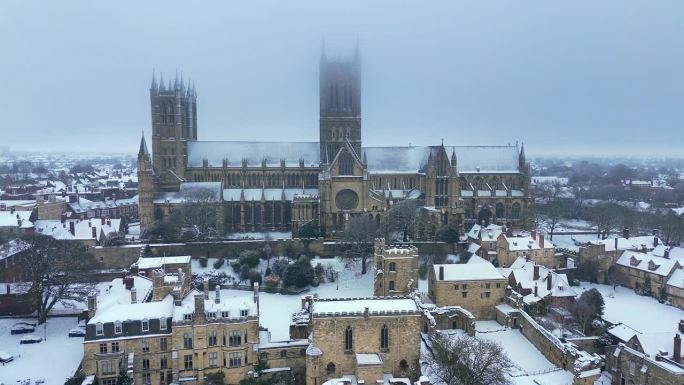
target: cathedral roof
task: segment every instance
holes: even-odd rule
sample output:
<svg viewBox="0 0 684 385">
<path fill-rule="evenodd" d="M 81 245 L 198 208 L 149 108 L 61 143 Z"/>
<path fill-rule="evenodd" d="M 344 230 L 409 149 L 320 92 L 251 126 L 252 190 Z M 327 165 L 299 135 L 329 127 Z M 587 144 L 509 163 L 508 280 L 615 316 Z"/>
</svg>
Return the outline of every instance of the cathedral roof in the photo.
<svg viewBox="0 0 684 385">
<path fill-rule="evenodd" d="M 445 146 L 446 154 L 456 154 L 458 172 L 465 174 L 492 173 L 518 173 L 518 149 L 514 146 Z M 430 153 L 435 154 L 441 146 L 405 146 L 401 147 L 365 147 L 365 149 L 369 173 L 425 173 Z"/>
<path fill-rule="evenodd" d="M 267 166 L 280 166 L 281 159 L 285 161 L 286 166 L 298 166 L 301 159 L 306 167 L 320 167 L 319 142 L 272 142 L 240 141 L 189 141 L 188 146 L 188 167 L 201 167 L 205 158 L 210 166 L 219 167 L 223 164 L 223 160 L 227 159 L 229 166 L 234 167 L 241 166 L 244 159 L 248 166 L 260 166 L 265 158 Z"/>
</svg>

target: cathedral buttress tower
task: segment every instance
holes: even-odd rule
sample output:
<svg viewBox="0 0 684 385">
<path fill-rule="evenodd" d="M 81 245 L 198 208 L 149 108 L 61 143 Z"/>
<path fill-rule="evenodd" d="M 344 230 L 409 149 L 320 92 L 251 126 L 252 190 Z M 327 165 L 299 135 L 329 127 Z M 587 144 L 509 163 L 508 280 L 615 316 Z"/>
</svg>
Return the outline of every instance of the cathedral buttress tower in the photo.
<svg viewBox="0 0 684 385">
<path fill-rule="evenodd" d="M 152 129 L 152 156 L 154 168 L 163 186 L 167 188 L 180 182 L 184 176 L 187 163 L 187 141 L 197 140 L 197 127 L 196 94 L 194 84 L 189 83 L 187 89 L 181 75 L 180 80 L 177 75 L 175 80 L 166 85 L 162 75 L 158 85 L 154 73 L 150 90 L 150 94 Z"/>
<path fill-rule="evenodd" d="M 361 146 L 361 64 L 357 46 L 353 59 L 345 61 L 328 59 L 324 48 L 321 55 L 320 70 L 320 119 L 319 134 L 321 163 L 329 164 L 346 141 L 351 144 L 358 157 L 362 157 Z"/>
<path fill-rule="evenodd" d="M 143 133 L 138 154 L 138 168 L 137 172 L 138 178 L 139 216 L 142 231 L 147 230 L 154 221 L 154 209 L 153 205 L 154 189 L 154 172 L 149 152 L 146 143 L 145 138 Z"/>
</svg>

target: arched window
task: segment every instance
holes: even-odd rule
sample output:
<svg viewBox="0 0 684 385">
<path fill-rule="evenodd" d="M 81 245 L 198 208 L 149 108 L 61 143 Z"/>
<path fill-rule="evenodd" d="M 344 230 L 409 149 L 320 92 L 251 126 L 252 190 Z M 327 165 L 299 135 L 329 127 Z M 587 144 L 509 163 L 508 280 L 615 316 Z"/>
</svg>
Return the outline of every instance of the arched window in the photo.
<svg viewBox="0 0 684 385">
<path fill-rule="evenodd" d="M 503 203 L 497 203 L 496 205 L 495 214 L 497 218 L 504 218 L 505 216 L 505 211 Z"/>
<path fill-rule="evenodd" d="M 521 208 L 520 204 L 516 202 L 517 203 L 513 203 L 511 210 L 511 215 L 513 219 L 520 219 L 521 213 Z"/>
<path fill-rule="evenodd" d="M 353 175 L 353 160 L 351 156 L 346 152 L 344 152 L 340 155 L 339 164 L 339 175 Z"/>
<path fill-rule="evenodd" d="M 353 331 L 351 327 L 352 326 L 347 326 L 346 331 L 345 329 L 344 344 L 344 350 L 349 351 L 353 350 Z"/>
<path fill-rule="evenodd" d="M 390 262 L 389 265 L 389 271 L 394 272 L 396 271 L 396 263 L 394 262 Z"/>
<path fill-rule="evenodd" d="M 380 345 L 381 349 L 388 349 L 389 347 L 389 330 L 387 326 L 383 325 L 381 329 L 380 338 Z"/>
<path fill-rule="evenodd" d="M 399 364 L 400 369 L 404 371 L 408 369 L 408 364 L 406 360 L 404 359 L 402 359 Z"/>
</svg>

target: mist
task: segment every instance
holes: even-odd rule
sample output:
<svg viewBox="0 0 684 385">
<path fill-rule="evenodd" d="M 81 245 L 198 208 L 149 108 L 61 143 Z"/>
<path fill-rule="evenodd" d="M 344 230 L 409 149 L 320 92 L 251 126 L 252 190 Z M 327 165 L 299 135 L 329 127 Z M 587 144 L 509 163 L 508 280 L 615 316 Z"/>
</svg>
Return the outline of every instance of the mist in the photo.
<svg viewBox="0 0 684 385">
<path fill-rule="evenodd" d="M 200 140 L 318 141 L 318 64 L 323 43 L 329 56 L 350 57 L 358 41 L 363 65 L 362 129 L 364 146 L 449 144 L 454 145 L 489 145 L 522 142 L 530 156 L 566 155 L 681 156 L 684 115 L 684 2 L 673 0 L 653 2 L 630 0 L 596 1 L 433 1 L 429 2 L 367 1 L 204 1 L 197 3 L 170 1 L 138 1 L 96 2 L 83 0 L 64 2 L 3 1 L 0 5 L 0 144 L 10 146 L 13 151 L 136 152 L 142 130 L 151 134 L 149 88 L 153 70 L 167 80 L 177 74 L 195 82 L 198 95 L 198 134 Z"/>
</svg>

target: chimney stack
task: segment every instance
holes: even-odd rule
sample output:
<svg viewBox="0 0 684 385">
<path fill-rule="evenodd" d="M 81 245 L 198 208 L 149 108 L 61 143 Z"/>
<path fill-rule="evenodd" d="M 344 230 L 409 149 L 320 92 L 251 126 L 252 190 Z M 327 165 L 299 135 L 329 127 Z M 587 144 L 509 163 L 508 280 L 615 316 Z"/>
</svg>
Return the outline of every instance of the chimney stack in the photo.
<svg viewBox="0 0 684 385">
<path fill-rule="evenodd" d="M 11 287 L 9 283 L 7 283 L 6 286 L 6 294 L 9 295 L 10 295 L 11 291 Z"/>
<path fill-rule="evenodd" d="M 69 230 L 73 237 L 74 235 L 75 237 L 75 223 L 72 221 L 70 221 L 69 224 Z"/>
<path fill-rule="evenodd" d="M 217 304 L 220 304 L 220 285 L 217 284 L 215 288 L 215 300 L 213 301 Z"/>
<path fill-rule="evenodd" d="M 88 295 L 87 300 L 87 307 L 88 319 L 92 319 L 95 315 L 97 310 L 97 295 L 94 293 L 92 293 Z"/>
<path fill-rule="evenodd" d="M 444 279 L 444 266 L 440 265 L 439 268 L 439 273 L 438 280 L 443 281 Z"/>
<path fill-rule="evenodd" d="M 259 297 L 259 284 L 258 282 L 254 282 L 253 289 L 253 297 L 254 303 L 258 303 Z"/>
<path fill-rule="evenodd" d="M 542 250 L 545 246 L 545 239 L 544 234 L 539 234 L 539 245 Z"/>
<path fill-rule="evenodd" d="M 131 290 L 134 286 L 134 278 L 131 276 L 127 276 L 123 278 L 123 282 L 125 287 L 127 290 Z"/>
<path fill-rule="evenodd" d="M 680 364 L 681 361 L 681 338 L 679 333 L 677 333 L 674 338 L 673 349 L 673 360 Z"/>
<path fill-rule="evenodd" d="M 670 247 L 666 247 L 668 248 L 665 248 L 664 253 L 664 258 L 665 258 L 669 259 L 670 255 Z"/>
<path fill-rule="evenodd" d="M 91 227 L 92 233 L 92 238 L 96 239 L 97 237 L 97 228 L 95 227 Z"/>
<path fill-rule="evenodd" d="M 101 217 L 101 224 L 102 226 L 105 225 L 105 218 L 103 217 Z"/>
<path fill-rule="evenodd" d="M 537 282 L 535 282 L 534 291 L 534 296 L 537 297 L 538 297 L 538 286 Z"/>
<path fill-rule="evenodd" d="M 547 291 L 551 291 L 552 289 L 552 274 L 550 270 L 547 275 Z"/>
<path fill-rule="evenodd" d="M 534 230 L 531 230 L 531 238 L 536 241 L 537 237 L 537 233 L 536 229 L 532 229 Z"/>
<path fill-rule="evenodd" d="M 134 287 L 130 289 L 131 299 L 131 303 L 133 304 L 137 303 L 137 289 Z"/>
<path fill-rule="evenodd" d="M 209 294 L 208 296 L 209 290 L 209 279 L 208 277 L 204 277 L 203 282 L 203 291 L 205 298 L 209 298 Z"/>
<path fill-rule="evenodd" d="M 619 238 L 617 236 L 614 240 L 615 248 L 616 252 L 618 249 Z"/>
<path fill-rule="evenodd" d="M 659 242 L 659 240 L 657 236 L 654 236 L 653 239 L 653 244 L 654 248 L 658 246 Z"/>
<path fill-rule="evenodd" d="M 623 229 L 623 238 L 628 239 L 629 239 L 630 235 L 629 229 L 626 227 L 624 228 Z"/>
<path fill-rule="evenodd" d="M 205 297 L 204 293 L 198 293 L 200 294 L 195 294 L 194 298 L 195 310 L 195 316 L 194 318 L 200 322 L 205 320 L 206 319 L 205 312 Z"/>
<path fill-rule="evenodd" d="M 539 269 L 540 269 L 538 264 L 535 264 L 533 268 L 533 280 L 536 281 L 540 278 L 540 273 Z"/>
</svg>

